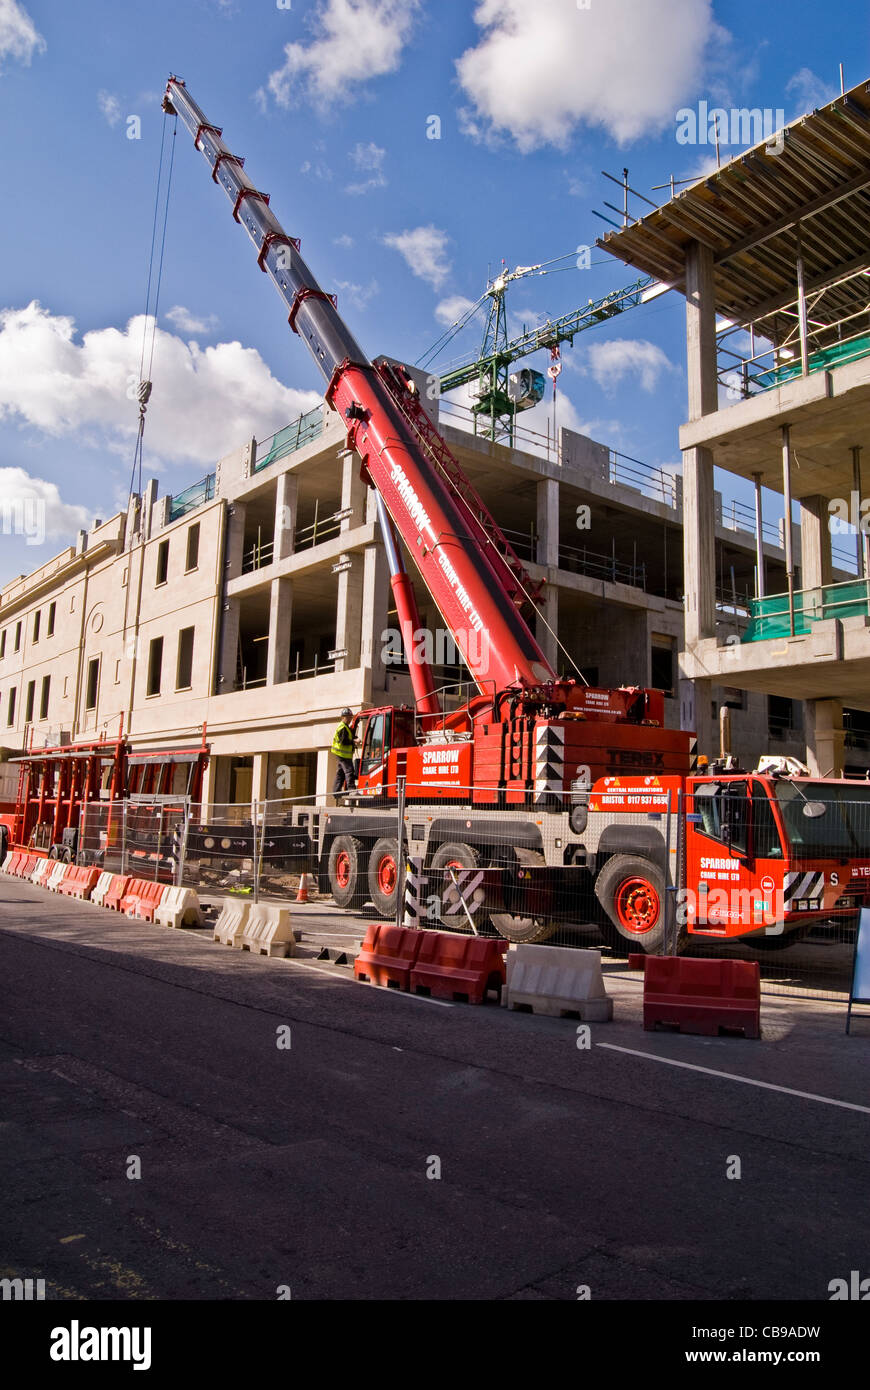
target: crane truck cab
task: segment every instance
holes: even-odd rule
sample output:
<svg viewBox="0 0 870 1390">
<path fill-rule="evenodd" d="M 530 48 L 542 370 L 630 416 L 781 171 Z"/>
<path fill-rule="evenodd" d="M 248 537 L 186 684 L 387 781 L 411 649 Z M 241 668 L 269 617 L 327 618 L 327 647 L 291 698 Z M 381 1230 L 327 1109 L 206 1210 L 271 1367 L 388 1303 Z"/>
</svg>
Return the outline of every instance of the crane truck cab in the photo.
<svg viewBox="0 0 870 1390">
<path fill-rule="evenodd" d="M 864 904 L 870 903 L 870 786 L 865 782 L 758 773 L 716 774 L 686 779 L 685 873 L 681 922 L 690 935 L 746 939 L 747 944 L 770 950 L 792 944 L 820 920 L 853 918 Z"/>
</svg>

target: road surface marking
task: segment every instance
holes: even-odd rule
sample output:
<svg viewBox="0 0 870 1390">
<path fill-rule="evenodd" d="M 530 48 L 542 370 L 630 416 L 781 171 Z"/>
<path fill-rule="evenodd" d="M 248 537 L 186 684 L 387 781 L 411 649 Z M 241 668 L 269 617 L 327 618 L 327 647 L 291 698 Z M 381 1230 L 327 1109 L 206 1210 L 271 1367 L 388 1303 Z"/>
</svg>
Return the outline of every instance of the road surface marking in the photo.
<svg viewBox="0 0 870 1390">
<path fill-rule="evenodd" d="M 661 1056 L 606 1043 L 596 1043 L 599 1047 L 663 1063 L 672 1066 L 702 1073 L 785 1094 L 863 1113 L 870 1114 L 870 1107 L 864 1106 L 790 1088 Z"/>
<path fill-rule="evenodd" d="M 404 991 L 384 989 L 382 992 L 404 999 L 431 1004 L 443 1007 L 454 1007 L 453 1003 L 423 996 L 415 995 Z M 356 983 L 354 976 L 343 976 L 317 966 L 304 965 L 298 960 L 293 960 L 291 964 L 300 966 L 302 971 L 320 973 L 333 980 L 337 980 L 347 983 Z"/>
</svg>

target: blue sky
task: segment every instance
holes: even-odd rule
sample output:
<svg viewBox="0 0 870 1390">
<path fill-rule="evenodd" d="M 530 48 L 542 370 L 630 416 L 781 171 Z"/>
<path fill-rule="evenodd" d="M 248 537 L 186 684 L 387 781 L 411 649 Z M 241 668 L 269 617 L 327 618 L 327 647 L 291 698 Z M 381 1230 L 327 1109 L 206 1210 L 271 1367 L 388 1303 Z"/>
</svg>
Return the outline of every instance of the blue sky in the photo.
<svg viewBox="0 0 870 1390">
<path fill-rule="evenodd" d="M 0 221 L 0 503 L 27 495 L 45 500 L 46 539 L 1 533 L 0 583 L 58 552 L 93 515 L 108 516 L 124 504 L 130 481 L 137 410 L 125 391 L 138 362 L 166 75 L 179 73 L 273 204 L 370 355 L 387 352 L 414 362 L 440 335 L 458 307 L 482 294 L 489 268 L 550 261 L 594 240 L 606 227 L 592 212 L 620 195 L 600 174 L 628 169 L 637 189 L 700 173 L 711 151 L 676 143 L 676 111 L 699 103 L 783 109 L 787 120 L 836 94 L 841 59 L 849 86 L 870 74 L 867 20 L 850 0 L 828 0 L 823 17 L 811 1 L 714 4 L 698 0 L 484 0 L 291 0 L 153 0 L 145 7 L 98 0 L 0 0 L 0 107 L 4 216 Z M 145 455 L 164 492 L 181 491 L 252 434 L 263 438 L 316 400 L 321 382 L 202 160 L 179 125 Z M 564 358 L 562 420 L 650 464 L 674 465 L 685 406 L 683 300 L 667 296 L 580 337 Z M 511 321 L 518 325 L 562 313 L 636 278 L 629 269 L 596 250 L 591 269 L 570 268 L 520 282 L 511 290 Z M 475 322 L 444 356 L 475 355 L 484 326 Z M 441 139 L 427 139 L 433 115 L 441 121 Z"/>
</svg>

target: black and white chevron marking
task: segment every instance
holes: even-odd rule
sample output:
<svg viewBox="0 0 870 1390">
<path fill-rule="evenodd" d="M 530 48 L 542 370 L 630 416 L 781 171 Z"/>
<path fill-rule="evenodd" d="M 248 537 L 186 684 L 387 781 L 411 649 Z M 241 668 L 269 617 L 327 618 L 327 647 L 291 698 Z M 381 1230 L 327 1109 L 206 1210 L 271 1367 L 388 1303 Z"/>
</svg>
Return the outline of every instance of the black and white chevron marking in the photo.
<svg viewBox="0 0 870 1390">
<path fill-rule="evenodd" d="M 791 901 L 797 899 L 820 900 L 823 894 L 824 886 L 824 871 L 793 871 L 786 873 L 784 880 L 784 902 L 787 906 Z"/>
<path fill-rule="evenodd" d="M 419 929 L 426 914 L 425 896 L 428 879 L 423 870 L 423 857 L 413 856 L 408 858 L 404 887 L 403 910 L 403 924 L 406 928 Z"/>
<path fill-rule="evenodd" d="M 558 726 L 545 725 L 538 728 L 536 734 L 534 799 L 536 803 L 542 802 L 551 794 L 561 795 L 564 790 L 564 749 L 565 729 Z"/>
</svg>

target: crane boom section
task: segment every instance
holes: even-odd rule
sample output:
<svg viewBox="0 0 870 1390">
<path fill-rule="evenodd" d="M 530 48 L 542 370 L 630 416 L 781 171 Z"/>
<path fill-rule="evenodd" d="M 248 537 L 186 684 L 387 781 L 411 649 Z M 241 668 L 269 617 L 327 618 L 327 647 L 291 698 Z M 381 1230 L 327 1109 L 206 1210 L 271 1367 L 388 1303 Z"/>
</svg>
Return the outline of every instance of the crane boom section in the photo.
<svg viewBox="0 0 870 1390">
<path fill-rule="evenodd" d="M 345 417 L 349 438 L 388 511 L 481 693 L 491 696 L 509 686 L 532 687 L 559 679 L 471 529 L 447 483 L 426 457 L 395 401 L 341 318 L 332 297 L 324 293 L 300 252 L 298 241 L 287 235 L 269 205 L 268 195 L 259 191 L 244 172 L 243 161 L 225 146 L 220 129 L 210 124 L 179 78 L 168 82 L 164 107 L 181 118 L 232 203 L 234 217 L 243 224 L 258 251 L 258 263 L 270 277 L 288 308 L 289 322 L 307 346 L 326 382 L 326 402 Z"/>
</svg>

